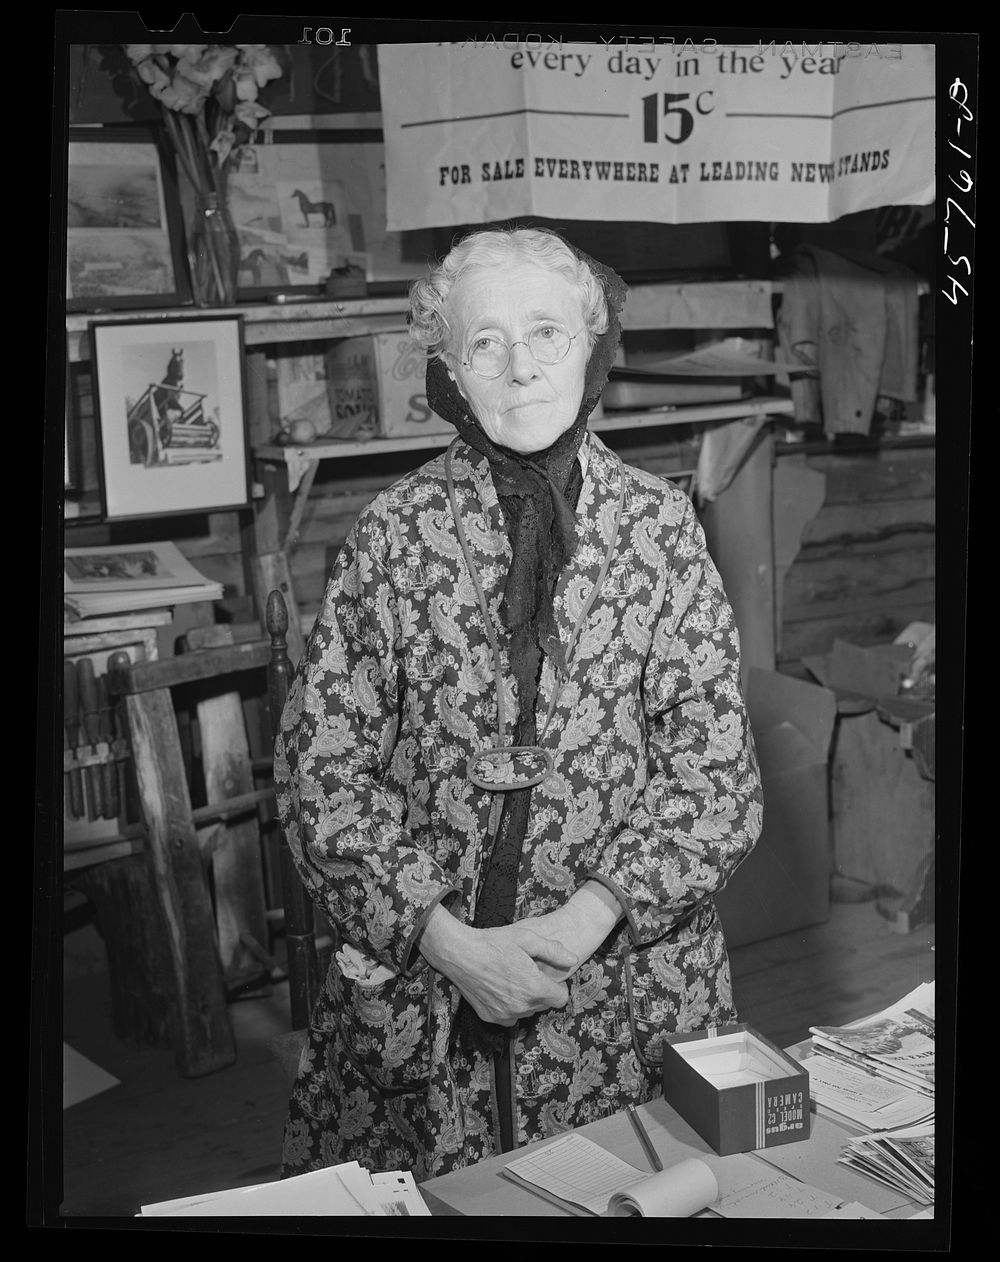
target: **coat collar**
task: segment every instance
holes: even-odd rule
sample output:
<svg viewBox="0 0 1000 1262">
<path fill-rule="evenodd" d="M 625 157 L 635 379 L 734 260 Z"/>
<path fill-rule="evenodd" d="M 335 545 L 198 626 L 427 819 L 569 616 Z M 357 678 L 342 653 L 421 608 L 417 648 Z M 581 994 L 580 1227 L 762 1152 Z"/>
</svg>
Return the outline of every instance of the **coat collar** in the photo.
<svg viewBox="0 0 1000 1262">
<path fill-rule="evenodd" d="M 584 478 L 576 513 L 577 551 L 557 580 L 555 599 L 560 635 L 569 637 L 576 616 L 593 584 L 598 581 L 612 535 L 624 469 L 619 458 L 592 432 L 586 433 L 581 449 Z M 457 499 L 463 515 L 463 525 L 477 565 L 483 570 L 480 577 L 488 597 L 501 590 L 512 553 L 487 459 L 458 438 L 451 446 L 451 463 Z"/>
</svg>

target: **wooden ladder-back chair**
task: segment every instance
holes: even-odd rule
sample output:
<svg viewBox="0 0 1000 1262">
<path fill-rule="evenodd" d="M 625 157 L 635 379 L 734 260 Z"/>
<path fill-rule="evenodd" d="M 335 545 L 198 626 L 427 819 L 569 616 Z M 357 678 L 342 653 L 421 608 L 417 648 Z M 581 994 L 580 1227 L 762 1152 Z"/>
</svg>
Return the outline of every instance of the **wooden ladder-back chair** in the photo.
<svg viewBox="0 0 1000 1262">
<path fill-rule="evenodd" d="M 270 650 L 258 627 L 256 639 L 193 651 L 157 661 L 130 661 L 126 653 L 113 654 L 108 662 L 107 686 L 127 738 L 142 820 L 133 878 L 146 897 L 141 911 L 120 904 L 108 908 L 113 920 L 149 916 L 156 923 L 122 928 L 149 955 L 139 962 L 124 960 L 132 990 L 148 981 L 153 991 L 148 1000 L 165 1008 L 166 1033 L 180 1074 L 193 1077 L 213 1072 L 234 1062 L 236 1050 L 228 1012 L 227 976 L 220 953 L 219 928 L 209 875 L 213 846 L 223 844 L 228 823 L 256 813 L 262 802 L 273 796 L 273 787 L 256 789 L 230 776 L 210 804 L 194 809 L 172 688 L 211 680 L 214 701 L 231 694 L 242 672 L 267 667 Z M 141 1004 L 141 996 L 128 1001 Z"/>
<path fill-rule="evenodd" d="M 231 1065 L 237 1059 L 228 1002 L 262 990 L 245 982 L 252 972 L 267 983 L 281 977 L 268 940 L 277 920 L 284 919 L 292 1031 L 304 1031 L 319 987 L 314 912 L 279 827 L 277 897 L 283 906 L 268 910 L 265 903 L 266 868 L 259 812 L 273 806 L 272 750 L 292 671 L 287 642 L 288 615 L 280 591 L 267 600 L 267 639 L 259 625 L 231 624 L 192 629 L 187 638 L 189 651 L 161 660 L 132 660 L 126 652 L 110 653 L 104 683 L 120 739 L 107 754 L 108 770 L 128 785 L 116 835 L 90 851 L 75 851 L 64 866 L 68 877 L 91 901 L 108 954 L 114 1027 L 119 1036 L 144 1045 L 170 1047 L 181 1076 L 201 1076 Z M 265 672 L 267 718 L 259 742 L 266 756 L 251 761 L 240 688 L 265 701 Z M 192 807 L 192 738 L 186 719 L 195 717 L 207 804 Z M 97 754 L 67 764 L 78 778 L 104 771 Z M 198 699 L 193 715 L 184 714 L 184 697 Z"/>
<path fill-rule="evenodd" d="M 286 839 L 282 832 L 280 848 L 280 864 L 292 1031 L 304 1031 L 307 1027 L 320 982 L 316 940 L 315 914 L 311 900 L 296 870 Z M 277 736 L 293 670 L 287 651 L 288 613 L 282 592 L 274 588 L 268 595 L 266 607 L 266 625 L 270 640 L 270 654 L 268 666 L 269 707 L 273 736 Z"/>
</svg>

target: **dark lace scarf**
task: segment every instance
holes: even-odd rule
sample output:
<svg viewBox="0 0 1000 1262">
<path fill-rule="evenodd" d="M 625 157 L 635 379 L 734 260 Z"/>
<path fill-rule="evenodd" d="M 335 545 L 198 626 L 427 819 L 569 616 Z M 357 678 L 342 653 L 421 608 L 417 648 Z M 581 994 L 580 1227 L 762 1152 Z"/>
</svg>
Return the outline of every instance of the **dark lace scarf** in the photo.
<svg viewBox="0 0 1000 1262">
<path fill-rule="evenodd" d="M 427 401 L 435 413 L 455 426 L 461 438 L 488 460 L 513 555 L 499 610 L 509 638 L 509 653 L 519 701 L 519 715 L 511 743 L 531 746 L 537 739 L 535 705 L 543 655 L 549 655 L 559 667 L 565 665 L 564 648 L 559 639 L 553 604 L 556 579 L 576 551 L 575 512 L 583 482 L 578 455 L 589 417 L 600 398 L 622 337 L 619 317 L 628 289 L 616 272 L 575 251 L 601 280 L 608 301 L 609 329 L 597 339 L 588 359 L 582 402 L 572 425 L 547 449 L 526 456 L 493 443 L 479 425 L 441 358 L 430 359 L 426 372 Z M 529 818 L 532 789 L 507 791 L 495 842 L 481 877 L 473 925 L 482 928 L 510 924 L 514 917 L 521 852 Z M 464 1000 L 455 1029 L 461 1038 L 484 1053 L 499 1052 L 510 1032 L 506 1027 L 484 1023 Z"/>
</svg>

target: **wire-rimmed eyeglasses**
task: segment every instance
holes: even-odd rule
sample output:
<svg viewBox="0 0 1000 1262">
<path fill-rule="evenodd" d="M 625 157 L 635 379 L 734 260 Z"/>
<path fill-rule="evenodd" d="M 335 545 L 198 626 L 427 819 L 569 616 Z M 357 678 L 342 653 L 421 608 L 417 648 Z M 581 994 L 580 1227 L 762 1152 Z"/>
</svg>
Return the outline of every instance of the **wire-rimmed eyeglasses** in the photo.
<svg viewBox="0 0 1000 1262">
<path fill-rule="evenodd" d="M 559 363 L 567 356 L 573 341 L 582 331 L 572 334 L 559 321 L 540 321 L 530 329 L 525 339 L 509 344 L 493 334 L 484 334 L 474 340 L 468 352 L 468 358 L 460 362 L 484 379 L 494 379 L 502 375 L 508 367 L 514 345 L 525 345 L 536 362 L 548 365 Z"/>
</svg>

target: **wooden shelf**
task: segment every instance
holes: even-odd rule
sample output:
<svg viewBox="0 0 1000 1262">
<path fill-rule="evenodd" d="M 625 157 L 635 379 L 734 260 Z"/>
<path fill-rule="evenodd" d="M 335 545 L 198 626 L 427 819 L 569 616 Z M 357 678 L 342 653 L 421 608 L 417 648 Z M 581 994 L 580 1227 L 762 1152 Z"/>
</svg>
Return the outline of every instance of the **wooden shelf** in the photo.
<svg viewBox="0 0 1000 1262">
<path fill-rule="evenodd" d="M 255 448 L 254 454 L 257 459 L 274 463 L 283 463 L 288 467 L 289 490 L 296 490 L 308 470 L 325 459 L 341 459 L 363 455 L 377 456 L 387 452 L 413 450 L 432 450 L 447 447 L 456 435 L 452 429 L 446 432 L 385 438 L 327 440 L 305 445 L 266 445 Z M 593 420 L 590 427 L 597 432 L 707 423 L 766 415 L 792 414 L 794 408 L 792 399 L 783 397 L 761 396 L 749 399 L 730 402 L 607 414 Z"/>
<path fill-rule="evenodd" d="M 390 297 L 335 300 L 319 299 L 283 304 L 273 303 L 206 308 L 185 307 L 166 309 L 75 314 L 66 317 L 68 359 L 72 362 L 90 359 L 88 329 L 90 324 L 126 321 L 160 321 L 195 320 L 221 316 L 241 315 L 244 319 L 244 342 L 249 347 L 286 342 L 348 337 L 405 328 L 408 298 L 404 295 Z"/>
<path fill-rule="evenodd" d="M 336 300 L 317 297 L 286 303 L 260 303 L 208 308 L 180 307 L 70 314 L 66 318 L 68 355 L 71 362 L 89 359 L 88 327 L 93 322 L 196 320 L 219 315 L 243 315 L 246 346 L 353 336 L 405 328 L 409 305 L 406 293 L 394 296 Z M 623 329 L 692 327 L 691 304 L 696 301 L 709 327 L 721 327 L 733 303 L 768 303 L 775 286 L 764 280 L 717 282 L 653 283 L 631 287 L 631 300 L 622 316 Z"/>
</svg>

